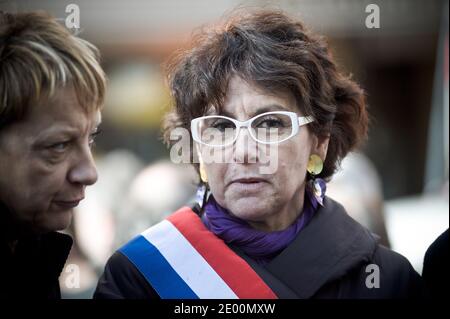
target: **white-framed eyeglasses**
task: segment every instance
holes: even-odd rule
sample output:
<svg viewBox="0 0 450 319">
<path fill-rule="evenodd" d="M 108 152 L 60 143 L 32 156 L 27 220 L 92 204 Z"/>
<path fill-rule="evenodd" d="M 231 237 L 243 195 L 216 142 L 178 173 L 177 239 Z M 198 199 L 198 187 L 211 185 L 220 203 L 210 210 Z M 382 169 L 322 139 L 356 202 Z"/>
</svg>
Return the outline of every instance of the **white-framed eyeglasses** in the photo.
<svg viewBox="0 0 450 319">
<path fill-rule="evenodd" d="M 258 143 L 267 144 L 273 144 L 280 143 L 289 139 L 296 135 L 299 131 L 300 127 L 314 121 L 313 116 L 299 117 L 295 112 L 281 111 L 275 111 L 260 114 L 246 121 L 239 121 L 229 117 L 217 115 L 205 116 L 192 119 L 191 124 L 191 131 L 194 141 L 204 145 L 215 147 L 222 147 L 230 145 L 236 142 L 241 128 L 247 128 L 251 137 Z"/>
</svg>

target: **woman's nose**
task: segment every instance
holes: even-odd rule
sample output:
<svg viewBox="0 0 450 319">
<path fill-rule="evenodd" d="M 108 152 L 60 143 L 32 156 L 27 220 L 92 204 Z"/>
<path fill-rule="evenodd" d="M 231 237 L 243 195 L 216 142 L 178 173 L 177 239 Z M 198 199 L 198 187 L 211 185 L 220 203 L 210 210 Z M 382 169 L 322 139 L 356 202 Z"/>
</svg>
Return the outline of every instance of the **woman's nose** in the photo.
<svg viewBox="0 0 450 319">
<path fill-rule="evenodd" d="M 242 128 L 238 131 L 238 135 L 233 148 L 233 158 L 235 162 L 240 163 L 256 163 L 258 156 L 257 143 L 250 135 L 249 129 Z"/>
<path fill-rule="evenodd" d="M 85 185 L 90 185 L 95 184 L 98 178 L 97 170 L 95 164 L 92 154 L 91 150 L 89 149 L 84 151 L 82 155 L 77 157 L 77 161 L 69 173 L 69 182 L 74 183 Z"/>
</svg>

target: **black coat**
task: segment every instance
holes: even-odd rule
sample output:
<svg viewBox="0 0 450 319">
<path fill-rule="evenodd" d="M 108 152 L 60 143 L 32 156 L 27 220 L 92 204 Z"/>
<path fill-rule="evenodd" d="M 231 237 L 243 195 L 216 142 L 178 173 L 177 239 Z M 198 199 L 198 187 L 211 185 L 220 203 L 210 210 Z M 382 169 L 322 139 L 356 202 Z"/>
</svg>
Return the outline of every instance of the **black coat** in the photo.
<svg viewBox="0 0 450 319">
<path fill-rule="evenodd" d="M 448 287 L 449 279 L 449 229 L 448 229 L 443 233 L 430 245 L 425 254 L 423 268 L 423 277 L 427 288 L 432 298 L 447 299 L 450 295 Z"/>
<path fill-rule="evenodd" d="M 229 246 L 246 261 L 271 288 L 279 298 L 361 298 L 419 298 L 424 296 L 422 279 L 414 270 L 406 258 L 378 244 L 377 239 L 366 229 L 347 215 L 343 207 L 333 200 L 326 198 L 324 204 L 316 213 L 308 225 L 301 231 L 290 245 L 264 267 L 260 265 L 240 251 L 238 247 Z M 158 295 L 132 263 L 121 252 L 116 252 L 109 260 L 99 281 L 93 298 L 109 298 L 158 298 Z M 375 273 L 374 268 L 379 269 L 379 288 L 373 287 L 377 282 L 374 278 Z M 365 268 L 371 264 L 377 265 Z"/>
<path fill-rule="evenodd" d="M 0 285 L 0 298 L 41 299 L 59 299 L 61 296 L 58 278 L 62 271 L 72 245 L 72 238 L 67 235 L 55 232 L 39 235 L 20 236 L 15 245 L 14 250 L 12 250 L 9 244 L 10 232 L 12 225 L 8 225 L 7 211 L 0 205 L 1 223 L 0 246 L 0 274 L 1 278 Z M 8 236 L 4 235 L 8 232 Z"/>
</svg>

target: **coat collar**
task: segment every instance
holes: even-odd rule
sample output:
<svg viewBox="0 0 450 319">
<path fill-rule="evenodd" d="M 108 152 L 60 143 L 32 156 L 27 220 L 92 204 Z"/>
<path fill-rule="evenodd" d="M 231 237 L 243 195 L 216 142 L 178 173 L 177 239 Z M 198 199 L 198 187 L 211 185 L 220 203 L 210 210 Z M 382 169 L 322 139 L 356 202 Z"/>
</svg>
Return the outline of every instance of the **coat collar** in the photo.
<svg viewBox="0 0 450 319">
<path fill-rule="evenodd" d="M 26 262 L 38 263 L 44 267 L 45 271 L 45 275 L 52 277 L 58 277 L 62 271 L 71 249 L 73 242 L 72 238 L 68 235 L 57 232 L 51 232 L 39 235 L 33 234 L 26 234 L 22 233 L 19 235 L 13 233 L 17 228 L 12 221 L 11 212 L 7 209 L 5 205 L 0 202 L 0 219 L 1 223 L 0 228 L 0 259 L 7 264 L 13 260 L 20 260 Z M 9 240 L 18 238 L 14 253 L 9 246 Z"/>
<path fill-rule="evenodd" d="M 310 298 L 325 284 L 341 277 L 351 270 L 370 260 L 377 246 L 377 241 L 368 230 L 352 219 L 341 205 L 325 196 L 324 206 L 319 208 L 314 217 L 287 248 L 267 265 L 266 269 L 287 285 L 301 298 Z"/>
</svg>

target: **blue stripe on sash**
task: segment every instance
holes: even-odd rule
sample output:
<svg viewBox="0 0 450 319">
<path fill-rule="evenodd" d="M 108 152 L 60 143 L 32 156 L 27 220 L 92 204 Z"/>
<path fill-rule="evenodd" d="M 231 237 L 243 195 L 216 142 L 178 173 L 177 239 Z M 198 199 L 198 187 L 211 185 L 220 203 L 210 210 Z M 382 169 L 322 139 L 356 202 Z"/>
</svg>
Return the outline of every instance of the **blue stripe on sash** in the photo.
<svg viewBox="0 0 450 319">
<path fill-rule="evenodd" d="M 137 268 L 156 291 L 162 299 L 198 299 L 198 297 L 179 275 L 177 273 L 167 261 L 157 248 L 148 241 L 141 235 L 140 235 L 119 249 Z"/>
</svg>

